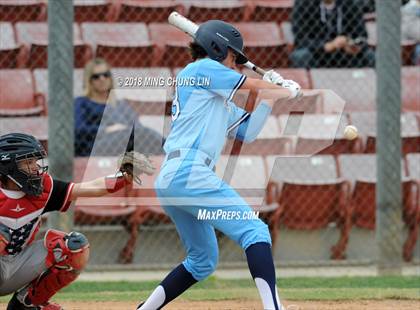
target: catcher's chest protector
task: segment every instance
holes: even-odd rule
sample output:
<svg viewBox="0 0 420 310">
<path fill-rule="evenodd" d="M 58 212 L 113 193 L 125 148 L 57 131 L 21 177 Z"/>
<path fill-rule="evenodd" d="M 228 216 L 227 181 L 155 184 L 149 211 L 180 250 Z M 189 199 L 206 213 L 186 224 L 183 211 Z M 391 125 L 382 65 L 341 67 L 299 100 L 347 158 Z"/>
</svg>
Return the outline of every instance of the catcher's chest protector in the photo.
<svg viewBox="0 0 420 310">
<path fill-rule="evenodd" d="M 28 245 L 33 241 L 41 223 L 41 216 L 50 196 L 52 189 L 52 178 L 47 174 L 43 182 L 43 193 L 38 197 L 25 195 L 20 198 L 13 198 L 6 195 L 4 191 L 0 189 L 0 223 L 8 227 L 11 235 L 11 239 L 6 248 L 6 253 L 9 255 L 13 255 L 21 252 L 24 247 Z"/>
</svg>

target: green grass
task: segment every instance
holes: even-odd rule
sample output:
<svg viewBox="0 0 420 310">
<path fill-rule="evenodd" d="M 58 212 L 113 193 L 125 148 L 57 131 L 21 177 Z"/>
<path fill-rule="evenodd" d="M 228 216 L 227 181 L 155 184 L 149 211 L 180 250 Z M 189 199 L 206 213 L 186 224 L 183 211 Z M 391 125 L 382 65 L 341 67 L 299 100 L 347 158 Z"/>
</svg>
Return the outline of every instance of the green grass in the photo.
<svg viewBox="0 0 420 310">
<path fill-rule="evenodd" d="M 282 298 L 292 300 L 347 300 L 370 299 L 413 299 L 420 300 L 420 277 L 339 277 L 335 278 L 289 278 L 277 280 Z M 83 282 L 79 281 L 66 288 L 56 296 L 54 300 L 67 300 L 90 301 L 98 300 L 105 301 L 135 301 L 146 298 L 159 282 L 157 281 L 131 282 Z M 212 277 L 196 285 L 185 293 L 182 298 L 186 300 L 213 300 L 236 299 L 258 299 L 258 293 L 252 280 L 228 280 Z M 1 297 L 0 302 L 6 302 L 9 297 Z"/>
</svg>

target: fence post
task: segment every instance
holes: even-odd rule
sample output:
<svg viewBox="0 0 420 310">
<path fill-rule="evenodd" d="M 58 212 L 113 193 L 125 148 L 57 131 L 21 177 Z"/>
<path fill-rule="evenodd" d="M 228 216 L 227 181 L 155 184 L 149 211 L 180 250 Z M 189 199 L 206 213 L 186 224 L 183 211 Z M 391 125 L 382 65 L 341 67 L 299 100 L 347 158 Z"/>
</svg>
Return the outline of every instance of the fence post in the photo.
<svg viewBox="0 0 420 310">
<path fill-rule="evenodd" d="M 377 182 L 376 199 L 377 203 L 376 220 L 376 233 L 378 256 L 378 268 L 379 274 L 400 274 L 402 259 L 402 200 L 401 179 L 401 132 L 400 128 L 401 98 L 401 63 L 400 30 L 401 26 L 400 1 L 390 1 L 376 0 L 378 43 L 376 53 L 377 99 L 377 142 L 376 146 L 377 158 Z"/>
<path fill-rule="evenodd" d="M 48 119 L 49 131 L 48 129 L 49 171 L 53 177 L 65 181 L 72 181 L 73 171 L 74 143 L 73 88 L 73 72 L 74 68 L 73 47 L 73 1 L 48 1 L 48 8 L 48 98 Z M 52 214 L 49 218 L 49 226 L 67 231 L 71 229 L 72 224 L 72 220 L 70 215 L 65 216 L 56 214 Z"/>
</svg>

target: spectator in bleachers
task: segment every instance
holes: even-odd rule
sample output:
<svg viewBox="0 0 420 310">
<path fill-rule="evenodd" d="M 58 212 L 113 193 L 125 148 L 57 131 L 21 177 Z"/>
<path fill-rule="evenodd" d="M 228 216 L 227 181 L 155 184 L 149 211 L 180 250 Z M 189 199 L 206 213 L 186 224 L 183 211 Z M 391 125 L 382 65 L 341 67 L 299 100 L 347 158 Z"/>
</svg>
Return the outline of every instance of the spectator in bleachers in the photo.
<svg viewBox="0 0 420 310">
<path fill-rule="evenodd" d="M 85 66 L 84 73 L 84 89 L 85 95 L 75 99 L 75 156 L 82 156 L 96 155 L 109 156 L 113 156 L 121 154 L 125 149 L 129 150 L 133 150 L 134 146 L 138 150 L 146 154 L 161 154 L 163 151 L 162 147 L 163 137 L 157 132 L 152 129 L 143 126 L 139 121 L 139 116 L 126 100 L 117 100 L 111 91 L 113 88 L 113 80 L 110 66 L 104 59 L 96 58 L 91 61 Z"/>
<path fill-rule="evenodd" d="M 375 0 L 354 0 L 357 5 L 361 5 L 363 8 L 363 12 L 366 13 L 371 13 L 375 12 Z"/>
<path fill-rule="evenodd" d="M 374 66 L 375 55 L 372 49 L 368 48 L 366 27 L 363 17 L 363 5 L 357 5 L 353 0 L 296 0 L 292 14 L 292 26 L 295 38 L 295 49 L 290 57 L 293 66 L 306 68 L 315 67 L 369 67 Z"/>
<path fill-rule="evenodd" d="M 414 64 L 420 65 L 420 0 L 410 0 L 406 5 L 402 7 L 401 11 L 402 25 L 402 40 L 413 40 L 417 42 L 417 43 L 413 58 Z"/>
</svg>

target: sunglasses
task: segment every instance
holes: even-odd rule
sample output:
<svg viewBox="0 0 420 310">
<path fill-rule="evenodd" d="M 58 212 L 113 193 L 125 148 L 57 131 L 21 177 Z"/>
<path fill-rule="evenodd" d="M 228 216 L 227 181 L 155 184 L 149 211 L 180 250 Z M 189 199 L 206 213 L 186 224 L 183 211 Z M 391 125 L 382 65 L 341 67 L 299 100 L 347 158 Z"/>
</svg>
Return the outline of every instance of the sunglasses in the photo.
<svg viewBox="0 0 420 310">
<path fill-rule="evenodd" d="M 105 71 L 107 72 L 103 72 L 94 74 L 91 75 L 91 80 L 96 80 L 100 78 L 102 76 L 106 78 L 112 77 L 111 76 L 111 72 L 109 71 Z"/>
</svg>

